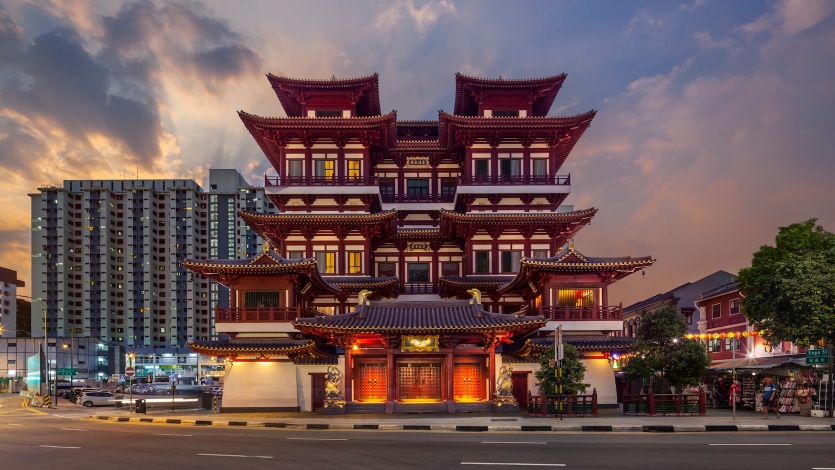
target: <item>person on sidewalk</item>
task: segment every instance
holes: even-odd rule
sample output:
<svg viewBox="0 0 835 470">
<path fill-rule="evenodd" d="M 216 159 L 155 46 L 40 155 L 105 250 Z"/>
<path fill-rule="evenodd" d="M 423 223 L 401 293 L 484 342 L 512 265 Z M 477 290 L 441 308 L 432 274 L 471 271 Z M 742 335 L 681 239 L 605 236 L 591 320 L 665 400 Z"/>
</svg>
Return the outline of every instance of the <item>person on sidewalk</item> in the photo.
<svg viewBox="0 0 835 470">
<path fill-rule="evenodd" d="M 768 419 L 768 414 L 769 410 L 773 410 L 779 420 L 780 414 L 778 410 L 778 400 L 777 402 L 778 393 L 777 388 L 771 377 L 766 377 L 763 382 L 762 389 L 762 406 L 765 415 L 765 419 Z"/>
</svg>

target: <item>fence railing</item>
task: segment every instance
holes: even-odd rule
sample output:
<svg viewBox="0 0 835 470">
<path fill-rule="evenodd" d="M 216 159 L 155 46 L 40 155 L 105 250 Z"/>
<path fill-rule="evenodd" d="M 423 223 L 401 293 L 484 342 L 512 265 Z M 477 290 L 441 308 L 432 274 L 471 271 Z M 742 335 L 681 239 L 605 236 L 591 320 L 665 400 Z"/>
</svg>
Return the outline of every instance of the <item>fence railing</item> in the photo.
<svg viewBox="0 0 835 470">
<path fill-rule="evenodd" d="M 598 413 L 597 391 L 594 388 L 592 394 L 582 395 L 530 395 L 528 398 L 528 412 L 529 416 L 547 416 L 555 417 L 560 415 L 568 417 L 596 417 Z"/>
<path fill-rule="evenodd" d="M 540 314 L 551 320 L 574 320 L 597 321 L 622 320 L 622 306 L 607 307 L 597 306 L 580 307 L 562 306 L 552 306 L 550 307 L 540 307 Z"/>
<path fill-rule="evenodd" d="M 706 393 L 690 394 L 656 394 L 650 393 L 643 395 L 628 395 L 626 393 L 623 397 L 623 410 L 624 414 L 646 415 L 671 415 L 675 416 L 702 415 L 706 414 Z"/>
<path fill-rule="evenodd" d="M 493 175 L 489 176 L 463 176 L 458 178 L 458 186 L 471 186 L 494 185 L 508 184 L 527 185 L 570 185 L 570 175 L 556 175 L 552 176 L 544 175 L 530 175 L 526 176 L 520 175 Z"/>
<path fill-rule="evenodd" d="M 454 202 L 454 194 L 382 194 L 381 196 L 382 202 L 387 203 L 427 203 L 450 202 Z"/>
<path fill-rule="evenodd" d="M 334 176 L 330 177 L 322 176 L 265 176 L 265 186 L 379 186 L 379 178 L 375 176 Z"/>
<path fill-rule="evenodd" d="M 437 289 L 435 287 L 432 283 L 404 283 L 400 292 L 402 294 L 432 294 L 437 293 Z"/>
</svg>

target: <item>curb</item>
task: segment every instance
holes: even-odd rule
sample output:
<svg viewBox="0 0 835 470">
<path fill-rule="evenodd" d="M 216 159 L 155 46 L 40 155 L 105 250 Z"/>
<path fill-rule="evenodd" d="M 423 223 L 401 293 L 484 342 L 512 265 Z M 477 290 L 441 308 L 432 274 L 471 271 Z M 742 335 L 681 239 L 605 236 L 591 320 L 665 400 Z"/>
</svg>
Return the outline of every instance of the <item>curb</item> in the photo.
<svg viewBox="0 0 835 470">
<path fill-rule="evenodd" d="M 378 430 L 477 432 L 621 432 L 665 433 L 684 432 L 784 432 L 788 431 L 825 432 L 835 431 L 835 424 L 829 425 L 647 425 L 639 426 L 597 425 L 554 425 L 550 426 L 544 425 L 460 425 L 444 424 L 422 425 L 394 424 L 356 424 L 344 423 L 336 424 L 314 423 L 289 423 L 254 421 L 232 421 L 194 420 L 163 418 L 134 418 L 92 415 L 90 419 L 121 423 L 142 423 L 224 427 L 258 427 L 305 430 Z"/>
</svg>

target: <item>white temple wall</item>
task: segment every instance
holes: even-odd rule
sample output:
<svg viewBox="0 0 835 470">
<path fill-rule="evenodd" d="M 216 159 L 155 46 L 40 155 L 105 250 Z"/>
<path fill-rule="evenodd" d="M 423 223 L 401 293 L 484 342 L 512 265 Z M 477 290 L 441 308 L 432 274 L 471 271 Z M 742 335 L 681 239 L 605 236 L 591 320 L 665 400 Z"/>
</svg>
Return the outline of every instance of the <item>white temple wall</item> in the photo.
<svg viewBox="0 0 835 470">
<path fill-rule="evenodd" d="M 222 402 L 222 408 L 298 408 L 298 398 L 296 365 L 291 362 L 244 362 L 240 361 L 231 363 L 227 368 L 224 383 L 224 394 Z"/>
</svg>

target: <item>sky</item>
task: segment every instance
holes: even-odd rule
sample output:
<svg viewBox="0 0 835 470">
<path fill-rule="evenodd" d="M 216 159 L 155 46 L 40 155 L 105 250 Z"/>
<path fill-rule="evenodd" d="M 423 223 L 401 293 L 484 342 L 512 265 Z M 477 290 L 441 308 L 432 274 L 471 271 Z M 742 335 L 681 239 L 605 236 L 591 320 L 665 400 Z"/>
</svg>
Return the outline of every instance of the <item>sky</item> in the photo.
<svg viewBox="0 0 835 470">
<path fill-rule="evenodd" d="M 15 270 L 27 286 L 18 292 L 28 296 L 31 286 L 30 260 L 31 192 L 72 179 L 193 178 L 205 188 L 209 168 L 237 168 L 250 183 L 261 184 L 270 165 L 236 115 L 239 110 L 262 116 L 285 115 L 265 76 L 269 73 L 297 78 L 347 78 L 379 73 L 382 112 L 397 110 L 398 119 L 437 119 L 438 110 L 453 111 L 455 72 L 486 78 L 531 78 L 568 74 L 549 115 L 571 116 L 595 109 L 598 113 L 559 173 L 572 175 L 572 192 L 566 202 L 576 209 L 599 208 L 596 218 L 574 239 L 577 250 L 589 256 L 651 256 L 658 261 L 642 275 L 632 275 L 610 287 L 609 301 L 628 305 L 720 270 L 737 273 L 760 246 L 773 243 L 779 227 L 814 218 L 828 231 L 835 230 L 835 2 L 827 0 L 700 0 L 664 1 L 576 0 L 516 1 L 473 0 L 233 1 L 0 0 L 0 239 L 0 266 Z"/>
</svg>

